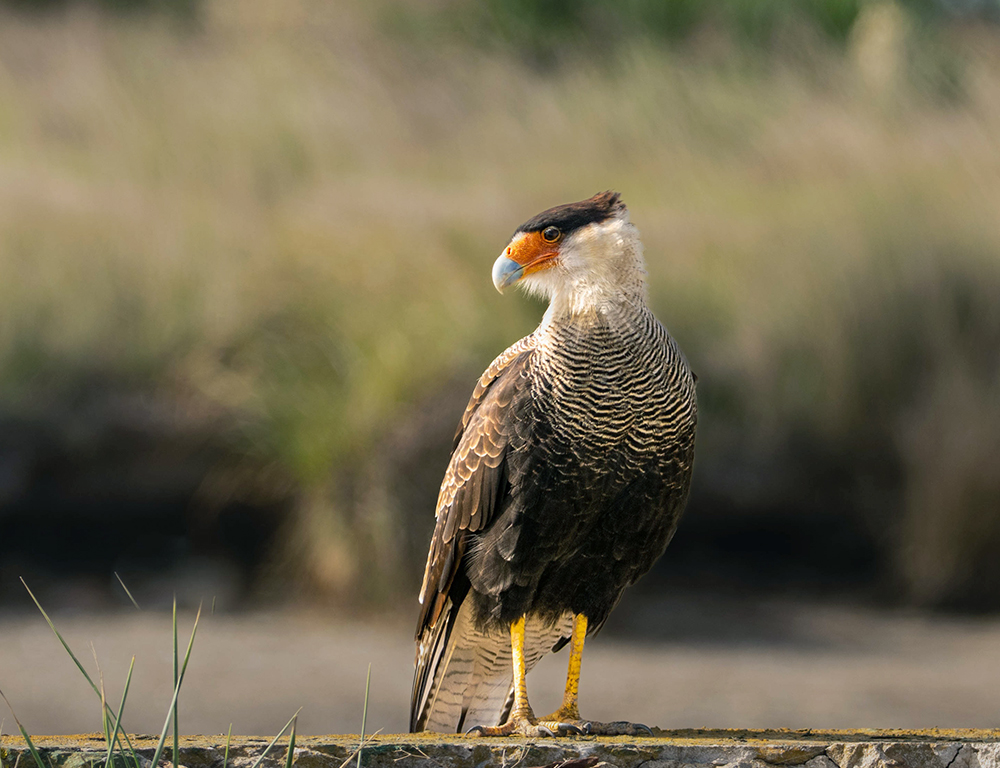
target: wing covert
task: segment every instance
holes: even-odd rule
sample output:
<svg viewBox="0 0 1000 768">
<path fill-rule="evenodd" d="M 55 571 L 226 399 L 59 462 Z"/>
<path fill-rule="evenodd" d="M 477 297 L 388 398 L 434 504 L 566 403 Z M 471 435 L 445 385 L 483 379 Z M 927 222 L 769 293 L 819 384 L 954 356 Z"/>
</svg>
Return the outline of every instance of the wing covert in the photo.
<svg viewBox="0 0 1000 768">
<path fill-rule="evenodd" d="M 512 419 L 519 403 L 528 397 L 528 379 L 522 375 L 534 345 L 533 335 L 522 339 L 496 358 L 480 378 L 462 418 L 452 455 L 441 486 L 436 508 L 436 523 L 431 542 L 420 597 L 422 607 L 417 629 L 417 638 L 428 627 L 435 624 L 444 606 L 465 552 L 467 533 L 483 530 L 493 518 L 507 493 L 506 459 L 513 431 Z"/>
</svg>

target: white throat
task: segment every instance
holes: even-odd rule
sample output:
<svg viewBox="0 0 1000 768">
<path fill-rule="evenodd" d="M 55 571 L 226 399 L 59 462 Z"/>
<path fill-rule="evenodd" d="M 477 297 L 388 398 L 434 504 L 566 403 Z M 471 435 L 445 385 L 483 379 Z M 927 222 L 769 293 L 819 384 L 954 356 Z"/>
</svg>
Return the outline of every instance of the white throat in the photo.
<svg viewBox="0 0 1000 768">
<path fill-rule="evenodd" d="M 521 282 L 530 293 L 547 297 L 550 303 L 542 322 L 543 327 L 557 321 L 597 319 L 601 314 L 620 311 L 630 305 L 638 308 L 645 305 L 646 295 L 644 261 L 638 231 L 629 221 L 627 211 L 603 222 L 587 225 L 570 234 L 562 245 L 558 264 L 550 269 L 530 275 Z"/>
</svg>

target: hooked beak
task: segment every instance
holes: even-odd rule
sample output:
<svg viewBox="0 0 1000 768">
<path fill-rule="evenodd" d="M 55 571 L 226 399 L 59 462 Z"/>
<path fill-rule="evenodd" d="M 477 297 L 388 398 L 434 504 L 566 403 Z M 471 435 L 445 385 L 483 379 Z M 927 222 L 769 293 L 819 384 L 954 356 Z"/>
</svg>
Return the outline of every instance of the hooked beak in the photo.
<svg viewBox="0 0 1000 768">
<path fill-rule="evenodd" d="M 502 294 L 506 288 L 520 280 L 524 274 L 524 269 L 521 265 L 509 258 L 503 253 L 495 262 L 492 269 L 492 276 L 493 282 L 497 290 Z"/>
</svg>

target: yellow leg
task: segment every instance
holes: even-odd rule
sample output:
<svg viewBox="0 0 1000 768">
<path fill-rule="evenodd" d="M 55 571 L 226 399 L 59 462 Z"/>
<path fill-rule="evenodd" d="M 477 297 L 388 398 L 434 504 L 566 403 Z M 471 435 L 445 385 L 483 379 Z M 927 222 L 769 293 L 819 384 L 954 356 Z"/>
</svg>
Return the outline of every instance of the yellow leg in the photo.
<svg viewBox="0 0 1000 768">
<path fill-rule="evenodd" d="M 544 728 L 559 735 L 569 733 L 603 735 L 652 735 L 652 731 L 646 726 L 622 721 L 603 723 L 592 721 L 584 721 L 579 715 L 578 700 L 583 648 L 587 632 L 588 620 L 585 615 L 577 614 L 574 618 L 573 630 L 571 635 L 569 660 L 566 684 L 562 705 L 558 710 L 550 715 L 537 720 L 536 727 Z"/>
<path fill-rule="evenodd" d="M 507 736 L 516 732 L 525 735 L 539 735 L 536 725 L 536 720 L 528 701 L 526 685 L 526 670 L 524 656 L 525 630 L 525 616 L 511 623 L 510 629 L 515 700 L 508 719 L 502 726 L 476 726 L 469 732 L 489 736 Z"/>
<path fill-rule="evenodd" d="M 525 616 L 521 618 L 511 624 L 511 637 L 513 672 L 513 678 L 515 697 L 510 719 L 521 718 L 534 722 L 534 716 L 528 701 L 526 685 L 526 672 L 524 656 L 525 630 Z"/>
<path fill-rule="evenodd" d="M 578 613 L 574 618 L 566 684 L 562 705 L 559 710 L 544 718 L 535 718 L 528 702 L 524 654 L 525 634 L 525 616 L 513 622 L 510 627 L 515 700 L 508 719 L 502 726 L 475 726 L 469 732 L 487 736 L 508 736 L 516 733 L 526 737 L 553 736 L 570 734 L 619 735 L 652 735 L 652 731 L 646 726 L 622 721 L 607 723 L 584 721 L 579 716 L 578 699 L 583 647 L 588 625 L 587 617 Z"/>
<path fill-rule="evenodd" d="M 562 705 L 557 711 L 541 720 L 560 722 L 580 720 L 578 705 L 579 684 L 582 662 L 582 653 L 588 625 L 587 616 L 578 613 L 574 618 L 573 629 L 570 642 L 570 650 L 566 685 Z"/>
</svg>

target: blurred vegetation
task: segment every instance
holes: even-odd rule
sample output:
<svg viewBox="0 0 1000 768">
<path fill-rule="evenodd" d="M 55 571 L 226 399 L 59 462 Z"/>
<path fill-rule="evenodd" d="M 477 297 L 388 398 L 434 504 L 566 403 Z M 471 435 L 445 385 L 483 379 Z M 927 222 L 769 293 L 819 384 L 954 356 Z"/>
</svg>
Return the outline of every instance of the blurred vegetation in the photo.
<svg viewBox="0 0 1000 768">
<path fill-rule="evenodd" d="M 186 24 L 196 21 L 202 4 L 200 0 L 0 0 L 0 6 L 7 6 L 17 11 L 34 14 L 43 14 L 64 12 L 69 9 L 84 7 L 99 10 L 105 13 L 123 15 L 140 15 L 155 13 Z"/>
<path fill-rule="evenodd" d="M 849 42 L 857 24 L 880 0 L 684 0 L 486 0 L 477 4 L 460 0 L 442 0 L 434 11 L 404 3 L 383 5 L 383 17 L 393 29 L 425 41 L 446 38 L 460 39 L 481 49 L 512 51 L 522 61 L 542 69 L 580 56 L 610 57 L 639 43 L 711 49 L 721 41 L 757 52 L 779 49 L 784 54 L 797 47 L 808 56 L 808 50 L 817 44 L 838 48 Z M 951 0 L 897 0 L 891 7 L 905 12 L 909 20 L 932 38 L 945 23 L 1000 21 L 1000 2 L 989 0 L 958 2 Z"/>
<path fill-rule="evenodd" d="M 543 208 L 612 187 L 623 193 L 646 244 L 653 304 L 699 372 L 702 414 L 690 531 L 766 519 L 779 526 L 814 519 L 805 558 L 836 558 L 834 527 L 846 526 L 845 563 L 872 547 L 875 577 L 898 598 L 924 605 L 998 605 L 1000 524 L 1000 40 L 988 24 L 928 22 L 926 12 L 890 3 L 507 3 L 407 6 L 215 0 L 199 7 L 197 27 L 181 29 L 162 16 L 108 16 L 84 4 L 67 13 L 36 15 L 0 8 L 0 410 L 5 419 L 38 424 L 86 457 L 99 434 L 129 458 L 119 419 L 182 438 L 201 465 L 188 515 L 209 519 L 231 503 L 276 504 L 277 541 L 258 578 L 295 580 L 327 595 L 371 601 L 413 598 L 451 436 L 472 384 L 492 357 L 535 326 L 543 308 L 523 298 L 496 295 L 488 271 L 514 226 Z M 27 494 L 17 472 L 45 473 L 42 461 L 0 475 L 0 510 Z M 615 38 L 613 53 L 594 57 L 607 33 Z"/>
</svg>

